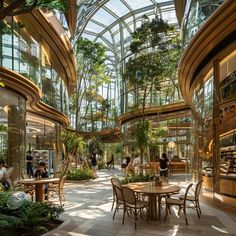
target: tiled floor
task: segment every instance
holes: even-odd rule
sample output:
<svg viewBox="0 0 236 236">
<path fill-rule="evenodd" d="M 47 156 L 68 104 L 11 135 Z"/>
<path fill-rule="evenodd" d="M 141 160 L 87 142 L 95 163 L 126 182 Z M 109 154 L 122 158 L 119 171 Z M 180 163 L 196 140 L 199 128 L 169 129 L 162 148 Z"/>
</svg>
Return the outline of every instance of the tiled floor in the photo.
<svg viewBox="0 0 236 236">
<path fill-rule="evenodd" d="M 105 170 L 99 172 L 99 178 L 93 181 L 74 183 L 66 183 L 65 194 L 66 198 L 65 207 L 65 213 L 60 217 L 65 221 L 61 226 L 45 235 L 49 236 L 65 236 L 93 235 L 100 236 L 118 236 L 143 235 L 147 236 L 162 235 L 179 235 L 183 236 L 188 235 L 197 235 L 218 236 L 226 234 L 227 235 L 236 235 L 236 211 L 231 209 L 219 207 L 208 200 L 204 197 L 201 198 L 202 216 L 200 220 L 198 219 L 195 211 L 190 209 L 187 212 L 189 224 L 187 227 L 182 213 L 178 219 L 177 213 L 177 209 L 172 208 L 172 214 L 168 217 L 167 222 L 164 222 L 163 217 L 165 208 L 162 211 L 162 218 L 158 221 L 150 221 L 148 222 L 144 219 L 139 219 L 137 231 L 134 228 L 134 224 L 131 218 L 126 217 L 124 226 L 122 223 L 122 210 L 118 212 L 118 213 L 113 221 L 112 218 L 113 212 L 111 212 L 112 200 L 112 191 L 110 181 L 111 176 L 118 173 L 116 169 L 115 171 L 109 171 Z M 179 185 L 184 186 L 188 184 L 189 180 L 188 176 L 177 175 L 170 177 L 170 182 L 178 182 Z"/>
</svg>

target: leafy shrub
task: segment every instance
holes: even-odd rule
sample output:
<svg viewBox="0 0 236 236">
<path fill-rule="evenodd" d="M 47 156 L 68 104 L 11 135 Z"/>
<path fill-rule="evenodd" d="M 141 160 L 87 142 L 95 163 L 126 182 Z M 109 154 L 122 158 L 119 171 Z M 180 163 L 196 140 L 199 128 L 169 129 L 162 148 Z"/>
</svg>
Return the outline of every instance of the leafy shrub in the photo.
<svg viewBox="0 0 236 236">
<path fill-rule="evenodd" d="M 59 215 L 65 210 L 60 206 L 50 205 L 46 203 L 37 202 L 33 202 L 25 200 L 21 200 L 21 204 L 16 204 L 17 208 L 12 208 L 10 204 L 12 193 L 10 192 L 5 192 L 0 194 L 0 212 L 3 214 L 0 214 L 0 235 L 39 235 L 46 232 L 51 229 L 52 229 L 52 225 L 58 225 L 58 221 Z M 22 234 L 20 233 L 22 230 Z"/>
<path fill-rule="evenodd" d="M 17 217 L 3 214 L 0 214 L 0 227 L 3 228 L 9 228 L 17 226 L 23 226 L 23 222 L 18 218 Z"/>
<path fill-rule="evenodd" d="M 149 174 L 144 174 L 140 173 L 140 174 L 129 176 L 121 180 L 122 184 L 125 184 L 133 182 L 147 182 L 151 180 L 152 178 L 153 180 L 153 176 L 147 175 Z"/>
<path fill-rule="evenodd" d="M 72 169 L 68 172 L 67 177 L 68 180 L 87 180 L 92 178 L 93 177 L 92 170 L 88 168 L 79 168 L 75 169 Z"/>
</svg>

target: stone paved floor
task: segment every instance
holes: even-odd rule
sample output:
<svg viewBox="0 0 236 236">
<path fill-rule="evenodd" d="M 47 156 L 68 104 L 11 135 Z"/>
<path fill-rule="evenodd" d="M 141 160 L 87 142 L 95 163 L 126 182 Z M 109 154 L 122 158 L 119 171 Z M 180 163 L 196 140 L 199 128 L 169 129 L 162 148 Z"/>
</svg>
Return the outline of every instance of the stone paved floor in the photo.
<svg viewBox="0 0 236 236">
<path fill-rule="evenodd" d="M 110 178 L 115 174 L 121 176 L 118 172 L 118 170 L 105 170 L 99 172 L 99 178 L 92 181 L 85 181 L 77 183 L 66 183 L 65 190 L 65 195 L 66 199 L 65 206 L 65 213 L 60 217 L 65 222 L 56 229 L 44 235 L 47 236 L 75 236 L 84 235 L 107 236 L 122 236 L 143 235 L 147 236 L 162 235 L 184 236 L 189 235 L 205 235 L 209 236 L 232 235 L 236 235 L 236 211 L 228 208 L 219 207 L 211 202 L 207 201 L 205 197 L 201 197 L 202 216 L 200 220 L 197 217 L 196 211 L 189 209 L 187 211 L 189 226 L 185 225 L 183 214 L 182 213 L 178 219 L 177 213 L 177 209 L 172 208 L 172 214 L 168 217 L 167 222 L 164 222 L 163 217 L 165 208 L 162 211 L 162 218 L 157 221 L 150 221 L 148 222 L 144 219 L 139 219 L 137 231 L 134 228 L 134 224 L 131 218 L 126 217 L 124 226 L 122 223 L 122 210 L 118 212 L 114 220 L 112 220 L 113 211 L 111 213 L 112 199 L 112 190 L 110 182 Z M 189 182 L 188 176 L 179 175 L 170 176 L 170 182 L 178 183 L 181 186 L 186 186 Z"/>
</svg>

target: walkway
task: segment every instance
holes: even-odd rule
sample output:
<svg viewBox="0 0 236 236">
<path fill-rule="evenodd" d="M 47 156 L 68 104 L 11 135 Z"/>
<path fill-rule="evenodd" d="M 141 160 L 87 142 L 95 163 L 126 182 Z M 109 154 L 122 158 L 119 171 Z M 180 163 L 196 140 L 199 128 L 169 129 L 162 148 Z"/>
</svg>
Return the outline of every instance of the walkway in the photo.
<svg viewBox="0 0 236 236">
<path fill-rule="evenodd" d="M 189 226 L 185 225 L 183 214 L 180 214 L 180 218 L 178 218 L 176 209 L 172 209 L 172 214 L 168 218 L 166 224 L 163 219 L 164 209 L 162 212 L 162 217 L 160 221 L 148 222 L 144 219 L 139 220 L 137 230 L 134 230 L 134 224 L 131 218 L 127 217 L 123 226 L 122 223 L 122 210 L 117 213 L 114 222 L 112 219 L 111 204 L 112 206 L 112 191 L 110 181 L 111 176 L 119 172 L 111 170 L 111 171 L 104 170 L 99 172 L 99 178 L 92 181 L 85 181 L 77 183 L 66 183 L 65 196 L 66 196 L 65 211 L 61 217 L 64 221 L 64 223 L 56 229 L 46 234 L 48 236 L 75 236 L 84 235 L 107 236 L 128 236 L 133 235 L 138 236 L 171 235 L 175 236 L 198 235 L 216 236 L 229 235 L 236 235 L 236 212 L 224 209 L 223 211 L 210 204 L 211 205 L 202 204 L 202 211 L 203 215 L 199 221 L 196 212 L 190 209 L 187 211 Z M 180 175 L 171 177 L 171 181 L 177 180 L 180 184 L 186 186 L 185 177 Z"/>
</svg>

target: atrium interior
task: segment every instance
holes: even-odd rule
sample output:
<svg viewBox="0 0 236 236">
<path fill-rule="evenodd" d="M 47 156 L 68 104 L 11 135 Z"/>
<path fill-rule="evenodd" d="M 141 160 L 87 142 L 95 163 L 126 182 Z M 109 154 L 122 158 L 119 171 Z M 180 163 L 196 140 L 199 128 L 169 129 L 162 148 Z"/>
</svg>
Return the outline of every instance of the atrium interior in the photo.
<svg viewBox="0 0 236 236">
<path fill-rule="evenodd" d="M 141 234 L 160 235 L 169 231 L 169 235 L 222 234 L 234 235 L 236 210 L 236 0 L 89 0 L 15 1 L 1 0 L 0 5 L 0 182 L 5 181 L 3 168 L 7 170 L 12 193 L 21 185 L 24 174 L 30 174 L 29 165 L 34 173 L 43 161 L 49 177 L 54 177 L 59 171 L 65 179 L 64 223 L 52 235 L 112 235 L 113 229 L 115 235 Z M 138 219 L 137 231 L 134 230 L 133 221 L 127 217 L 131 225 L 127 228 L 122 223 L 122 209 L 116 213 L 115 219 L 111 220 L 114 210 L 111 202 L 117 200 L 115 189 L 110 180 L 116 177 L 123 183 L 130 187 L 130 182 L 157 182 L 163 173 L 170 183 L 182 189 L 165 194 L 136 191 L 149 203 L 151 223 L 147 223 L 142 219 Z M 200 196 L 203 205 L 201 217 L 191 211 L 188 227 L 183 215 L 178 220 L 176 208 L 173 215 L 168 215 L 168 199 L 174 193 L 186 188 L 191 182 L 195 188 L 198 182 L 202 184 Z M 44 202 L 46 198 L 36 183 L 32 191 L 22 190 L 31 196 L 34 202 Z M 162 216 L 157 217 L 156 212 L 167 215 L 167 224 Z M 162 166 L 163 153 L 168 161 L 165 167 Z M 0 186 L 0 210 L 1 208 L 1 194 L 6 189 Z M 50 186 L 49 182 L 40 185 L 41 188 Z M 97 161 L 93 168 L 93 155 Z M 94 204 L 96 194 L 100 199 Z M 71 193 L 81 194 L 81 199 L 75 195 Z M 2 229 L 0 215 L 0 235 Z M 109 230 L 101 229 L 105 225 Z M 91 204 L 91 208 L 85 204 Z"/>
</svg>

